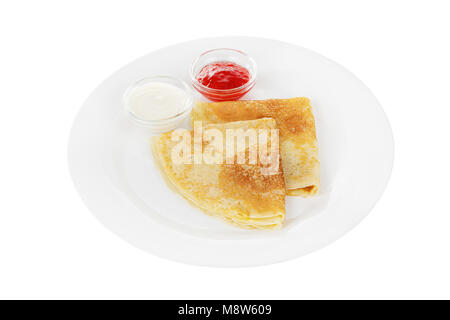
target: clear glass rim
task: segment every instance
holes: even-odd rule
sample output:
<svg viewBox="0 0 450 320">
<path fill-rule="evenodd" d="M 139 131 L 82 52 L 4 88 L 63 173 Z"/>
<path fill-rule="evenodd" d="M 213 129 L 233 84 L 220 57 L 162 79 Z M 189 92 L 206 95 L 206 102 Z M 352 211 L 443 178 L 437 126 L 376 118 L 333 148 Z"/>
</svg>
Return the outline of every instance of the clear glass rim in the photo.
<svg viewBox="0 0 450 320">
<path fill-rule="evenodd" d="M 256 63 L 253 58 L 246 53 L 240 50 L 228 48 L 216 48 L 204 52 L 201 54 L 192 62 L 190 70 L 190 75 L 192 83 L 195 88 L 200 89 L 206 92 L 215 93 L 235 93 L 243 90 L 254 84 L 256 79 L 257 71 L 257 67 Z M 216 89 L 210 88 L 204 85 L 197 81 L 195 72 L 195 68 L 199 61 L 201 57 L 205 55 L 220 50 L 225 50 L 234 52 L 244 56 L 248 59 L 254 70 L 248 70 L 250 74 L 250 80 L 245 84 L 235 88 L 229 89 Z"/>
</svg>

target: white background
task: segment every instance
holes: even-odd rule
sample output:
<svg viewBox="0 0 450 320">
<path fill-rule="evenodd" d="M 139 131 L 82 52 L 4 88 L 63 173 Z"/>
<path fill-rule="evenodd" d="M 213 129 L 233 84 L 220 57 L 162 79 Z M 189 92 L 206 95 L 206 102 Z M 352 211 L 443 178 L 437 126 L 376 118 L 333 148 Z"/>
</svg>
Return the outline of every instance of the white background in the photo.
<svg viewBox="0 0 450 320">
<path fill-rule="evenodd" d="M 150 1 L 2 1 L 0 9 L 0 298 L 235 298 L 297 298 L 450 298 L 450 146 L 450 25 L 448 1 L 319 1 L 241 1 Z M 341 64 L 357 75 L 375 94 L 384 108 L 393 128 L 396 150 L 393 174 L 385 194 L 370 215 L 349 234 L 326 248 L 296 260 L 269 266 L 243 269 L 223 269 L 189 266 L 164 260 L 135 249 L 101 226 L 85 207 L 75 191 L 68 172 L 66 155 L 68 135 L 75 115 L 89 93 L 104 79 L 123 65 L 149 52 L 168 45 L 197 38 L 224 35 L 258 36 L 286 41 L 314 50 Z"/>
</svg>

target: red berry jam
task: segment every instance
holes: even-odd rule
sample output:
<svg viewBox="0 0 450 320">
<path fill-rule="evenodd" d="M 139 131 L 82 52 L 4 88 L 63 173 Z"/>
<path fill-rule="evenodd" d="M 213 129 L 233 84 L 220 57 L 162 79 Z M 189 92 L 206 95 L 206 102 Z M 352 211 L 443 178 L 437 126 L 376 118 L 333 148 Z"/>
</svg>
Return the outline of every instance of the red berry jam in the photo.
<svg viewBox="0 0 450 320">
<path fill-rule="evenodd" d="M 223 61 L 209 64 L 203 67 L 200 71 L 197 76 L 197 81 L 203 85 L 209 88 L 222 90 L 231 89 L 237 88 L 247 83 L 250 79 L 250 75 L 249 71 L 245 68 L 233 62 Z"/>
<path fill-rule="evenodd" d="M 241 65 L 228 61 L 218 61 L 204 66 L 196 76 L 196 80 L 202 85 L 212 90 L 210 90 L 203 88 L 195 88 L 207 98 L 214 101 L 237 100 L 250 90 L 252 86 L 245 86 L 250 80 L 251 76 L 249 71 Z M 244 87 L 240 90 L 237 88 Z"/>
</svg>

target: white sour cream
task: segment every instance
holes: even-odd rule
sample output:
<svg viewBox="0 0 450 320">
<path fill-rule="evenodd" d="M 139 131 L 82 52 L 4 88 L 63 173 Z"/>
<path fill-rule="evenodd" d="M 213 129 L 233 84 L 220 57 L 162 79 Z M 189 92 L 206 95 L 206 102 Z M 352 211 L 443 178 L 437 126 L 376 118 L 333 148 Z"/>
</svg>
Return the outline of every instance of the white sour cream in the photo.
<svg viewBox="0 0 450 320">
<path fill-rule="evenodd" d="M 138 118 L 145 121 L 150 121 L 166 119 L 177 115 L 183 112 L 186 108 L 188 97 L 185 91 L 169 83 L 159 82 L 149 82 L 137 86 L 130 89 L 126 96 L 126 105 L 129 111 Z"/>
</svg>

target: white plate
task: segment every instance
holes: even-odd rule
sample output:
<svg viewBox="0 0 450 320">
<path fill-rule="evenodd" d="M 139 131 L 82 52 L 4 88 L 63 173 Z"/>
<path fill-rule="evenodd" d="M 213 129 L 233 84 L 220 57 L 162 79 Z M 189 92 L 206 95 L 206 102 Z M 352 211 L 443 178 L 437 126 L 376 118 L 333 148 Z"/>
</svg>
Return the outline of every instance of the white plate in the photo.
<svg viewBox="0 0 450 320">
<path fill-rule="evenodd" d="M 123 68 L 104 81 L 89 97 L 76 118 L 71 134 L 68 152 L 70 169 L 76 188 L 88 207 L 105 226 L 136 247 L 166 258 L 190 264 L 233 267 L 261 265 L 292 259 L 323 247 L 349 231 L 367 215 L 381 195 L 390 175 L 393 159 L 393 140 L 390 127 L 381 107 L 367 87 L 341 66 L 313 52 L 290 44 L 265 39 L 241 37 L 226 37 L 196 40 L 168 47 L 146 55 Z M 158 75 L 170 75 L 189 81 L 188 69 L 191 63 L 201 52 L 218 47 L 236 48 L 245 51 L 256 60 L 259 72 L 256 86 L 244 99 L 284 98 L 305 96 L 311 99 L 316 121 L 321 167 L 321 186 L 318 196 L 311 198 L 288 197 L 286 201 L 287 220 L 283 229 L 276 231 L 250 231 L 237 229 L 215 218 L 205 215 L 169 189 L 155 167 L 149 145 L 150 134 L 128 122 L 122 111 L 121 98 L 126 87 L 144 77 Z"/>
</svg>

